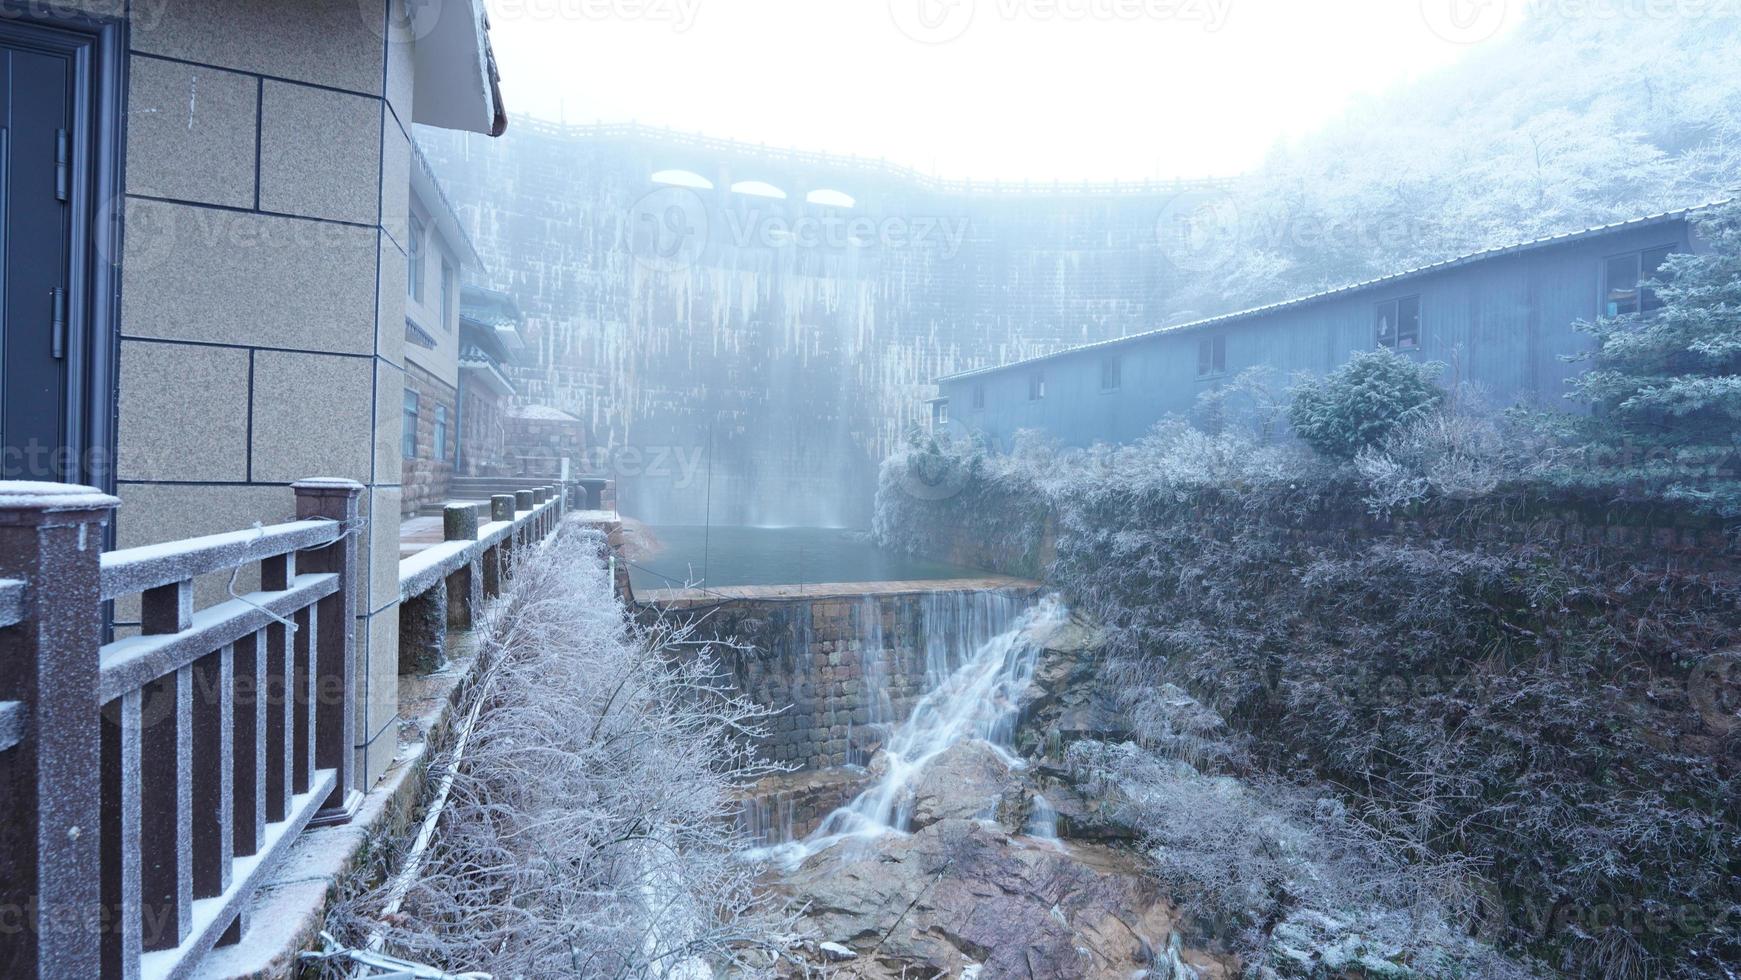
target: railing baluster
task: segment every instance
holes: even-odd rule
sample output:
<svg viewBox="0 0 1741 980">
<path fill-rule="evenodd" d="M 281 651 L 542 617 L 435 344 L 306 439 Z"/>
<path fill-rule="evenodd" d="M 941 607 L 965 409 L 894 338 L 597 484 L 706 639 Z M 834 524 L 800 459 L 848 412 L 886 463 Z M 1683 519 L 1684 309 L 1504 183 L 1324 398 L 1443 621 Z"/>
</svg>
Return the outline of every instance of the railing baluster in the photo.
<svg viewBox="0 0 1741 980">
<path fill-rule="evenodd" d="M 141 595 L 141 618 L 142 632 L 147 635 L 165 635 L 183 632 L 191 627 L 193 608 L 193 582 L 188 579 L 163 586 L 146 590 Z"/>
<path fill-rule="evenodd" d="M 220 896 L 231 884 L 234 847 L 234 663 L 232 646 L 227 646 L 195 662 L 192 669 L 194 704 L 192 774 L 192 870 L 195 898 Z"/>
<path fill-rule="evenodd" d="M 141 792 L 141 691 L 130 691 L 104 707 L 101 725 L 101 891 L 104 916 L 101 976 L 129 980 L 138 975 L 138 960 L 142 950 L 140 844 Z"/>
<path fill-rule="evenodd" d="M 264 630 L 234 644 L 234 668 L 235 697 L 233 715 L 235 728 L 233 753 L 234 769 L 233 788 L 235 795 L 234 818 L 234 846 L 237 857 L 256 854 L 264 842 L 266 786 L 266 663 Z"/>
<path fill-rule="evenodd" d="M 288 628 L 279 622 L 266 626 L 266 686 L 264 692 L 266 711 L 265 736 L 266 818 L 268 823 L 275 823 L 285 819 L 288 809 L 292 776 L 291 757 L 290 702 L 293 695 L 291 673 L 291 647 L 287 637 Z"/>
<path fill-rule="evenodd" d="M 141 923 L 144 950 L 174 949 L 191 930 L 191 754 L 192 667 L 183 667 L 144 686 L 141 701 Z"/>
<path fill-rule="evenodd" d="M 294 696 L 294 723 L 290 726 L 293 738 L 293 774 L 292 789 L 297 796 L 309 791 L 314 749 L 314 656 L 317 651 L 316 629 L 317 625 L 316 607 L 309 607 L 297 613 L 294 649 L 295 660 L 293 672 Z"/>
</svg>

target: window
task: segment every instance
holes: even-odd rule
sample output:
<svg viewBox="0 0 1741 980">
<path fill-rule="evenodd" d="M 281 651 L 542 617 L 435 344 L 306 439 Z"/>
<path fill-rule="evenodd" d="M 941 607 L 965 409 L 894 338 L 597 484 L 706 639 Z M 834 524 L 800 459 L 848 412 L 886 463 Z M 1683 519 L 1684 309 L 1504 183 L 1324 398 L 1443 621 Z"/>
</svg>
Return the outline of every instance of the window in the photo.
<svg viewBox="0 0 1741 980">
<path fill-rule="evenodd" d="M 936 403 L 934 415 L 935 423 L 939 428 L 947 424 L 949 420 L 949 414 L 948 410 L 949 402 L 946 400 Z"/>
<path fill-rule="evenodd" d="M 407 459 L 415 459 L 417 455 L 417 427 L 419 412 L 419 396 L 415 391 L 406 390 L 404 394 L 402 445 L 402 456 Z"/>
<path fill-rule="evenodd" d="M 975 411 L 982 410 L 986 407 L 986 392 L 984 383 L 974 385 L 972 392 L 972 406 Z"/>
<path fill-rule="evenodd" d="M 1043 372 L 1037 372 L 1029 377 L 1028 397 L 1030 401 L 1044 400 L 1046 394 L 1045 381 L 1045 376 Z"/>
<path fill-rule="evenodd" d="M 1200 339 L 1199 343 L 1197 373 L 1199 377 L 1205 377 L 1223 374 L 1225 370 L 1226 340 L 1225 335 Z"/>
<path fill-rule="evenodd" d="M 1100 387 L 1103 392 L 1110 392 L 1118 390 L 1121 386 L 1122 376 L 1122 368 L 1121 359 L 1117 356 L 1110 356 L 1103 359 L 1101 366 L 1101 380 Z"/>
<path fill-rule="evenodd" d="M 447 409 L 445 405 L 436 405 L 434 414 L 433 435 L 434 458 L 438 460 L 446 460 L 448 453 L 447 446 L 448 426 Z"/>
<path fill-rule="evenodd" d="M 1376 329 L 1378 342 L 1381 346 L 1397 350 L 1418 350 L 1421 345 L 1420 296 L 1403 298 L 1379 304 L 1376 313 Z"/>
<path fill-rule="evenodd" d="M 1656 278 L 1664 262 L 1674 251 L 1674 246 L 1661 246 L 1656 248 L 1610 257 L 1604 261 L 1604 275 L 1602 316 L 1609 317 L 1646 313 L 1662 308 L 1663 303 L 1653 290 L 1642 285 Z"/>
<path fill-rule="evenodd" d="M 444 260 L 441 266 L 441 280 L 440 284 L 441 294 L 441 325 L 443 330 L 451 332 L 454 328 L 454 304 L 455 288 L 454 283 L 455 275 L 453 267 Z"/>
<path fill-rule="evenodd" d="M 423 298 L 424 266 L 423 242 L 425 235 L 424 223 L 414 215 L 409 219 L 409 240 L 407 244 L 407 284 L 408 296 L 420 302 Z"/>
</svg>

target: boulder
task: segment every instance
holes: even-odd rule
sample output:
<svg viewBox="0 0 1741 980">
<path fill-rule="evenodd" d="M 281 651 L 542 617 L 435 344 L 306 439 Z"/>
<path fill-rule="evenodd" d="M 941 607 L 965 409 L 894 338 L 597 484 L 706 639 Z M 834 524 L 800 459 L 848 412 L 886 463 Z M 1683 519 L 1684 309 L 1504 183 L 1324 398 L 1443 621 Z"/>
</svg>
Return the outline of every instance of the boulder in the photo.
<svg viewBox="0 0 1741 980">
<path fill-rule="evenodd" d="M 813 856 L 785 884 L 793 902 L 808 906 L 807 919 L 817 930 L 856 953 L 855 974 L 866 977 L 957 976 L 978 966 L 982 977 L 1125 979 L 1147 969 L 1154 976 L 1170 975 L 1168 949 L 1178 950 L 1175 912 L 1137 854 L 1088 844 L 1066 852 L 1018 840 L 994 823 L 948 817 L 909 835 L 888 835 L 872 842 L 842 847 Z M 1186 950 L 1182 960 L 1204 980 L 1236 976 L 1228 961 Z"/>
<path fill-rule="evenodd" d="M 978 740 L 968 740 L 952 746 L 930 761 L 913 785 L 910 829 L 918 830 L 945 819 L 971 819 L 982 816 L 994 818 L 999 801 L 1012 784 L 1011 770 L 1003 755 L 988 743 Z"/>
</svg>

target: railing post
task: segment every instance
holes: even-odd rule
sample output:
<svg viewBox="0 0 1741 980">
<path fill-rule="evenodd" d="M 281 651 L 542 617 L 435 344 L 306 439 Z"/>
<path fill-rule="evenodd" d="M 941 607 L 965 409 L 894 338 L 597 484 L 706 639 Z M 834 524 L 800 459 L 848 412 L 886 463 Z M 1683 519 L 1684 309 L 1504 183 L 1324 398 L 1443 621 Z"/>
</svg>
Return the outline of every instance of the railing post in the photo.
<svg viewBox="0 0 1741 980">
<path fill-rule="evenodd" d="M 0 976 L 98 976 L 103 938 L 101 851 L 99 653 L 104 629 L 99 576 L 104 527 L 119 500 L 90 488 L 42 483 L 0 483 L 0 579 L 22 583 L 17 622 L 0 628 L 0 710 L 13 718 L 0 749 L 0 909 L 14 927 L 0 930 Z"/>
<path fill-rule="evenodd" d="M 315 769 L 334 769 L 338 777 L 331 795 L 311 822 L 316 826 L 348 822 L 363 798 L 353 750 L 355 735 L 357 588 L 363 579 L 358 556 L 360 484 L 346 479 L 318 478 L 294 483 L 297 519 L 325 518 L 339 522 L 344 532 L 336 543 L 299 554 L 295 566 L 297 572 L 338 574 L 340 588 L 316 604 L 315 718 L 316 722 Z"/>
<path fill-rule="evenodd" d="M 446 582 L 448 627 L 454 629 L 471 630 L 482 601 L 483 572 L 480 558 L 475 559 L 448 574 Z M 447 505 L 444 511 L 444 538 L 448 541 L 474 542 L 478 539 L 479 519 L 477 508 L 472 504 Z"/>
</svg>

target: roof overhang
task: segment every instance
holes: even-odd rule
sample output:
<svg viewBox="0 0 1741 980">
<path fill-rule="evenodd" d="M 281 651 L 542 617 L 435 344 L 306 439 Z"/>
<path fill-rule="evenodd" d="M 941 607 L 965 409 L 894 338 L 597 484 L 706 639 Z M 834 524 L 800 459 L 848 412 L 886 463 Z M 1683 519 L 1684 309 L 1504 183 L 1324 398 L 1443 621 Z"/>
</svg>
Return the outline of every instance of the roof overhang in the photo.
<svg viewBox="0 0 1741 980">
<path fill-rule="evenodd" d="M 500 94 L 498 74 L 488 34 L 488 23 L 482 0 L 426 0 L 412 7 L 411 29 L 416 38 L 413 57 L 415 83 L 413 121 L 435 127 L 498 136 L 506 130 L 507 118 Z"/>
<path fill-rule="evenodd" d="M 413 162 L 410 168 L 411 188 L 413 194 L 423 207 L 433 228 L 448 244 L 450 251 L 456 255 L 464 269 L 478 271 L 483 269 L 483 262 L 453 206 L 442 189 L 428 161 L 414 141 L 412 145 Z"/>
<path fill-rule="evenodd" d="M 460 371 L 474 378 L 477 383 L 498 396 L 509 397 L 517 394 L 512 383 L 499 369 L 496 365 L 487 360 L 462 358 L 459 363 Z"/>
</svg>

